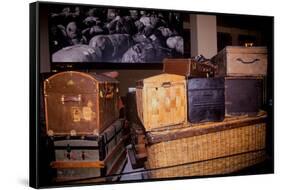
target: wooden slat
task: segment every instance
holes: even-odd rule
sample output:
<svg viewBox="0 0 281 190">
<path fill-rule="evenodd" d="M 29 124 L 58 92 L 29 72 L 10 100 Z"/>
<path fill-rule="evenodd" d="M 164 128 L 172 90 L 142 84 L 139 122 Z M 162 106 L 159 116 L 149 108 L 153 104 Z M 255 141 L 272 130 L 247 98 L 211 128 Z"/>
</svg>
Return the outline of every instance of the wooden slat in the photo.
<svg viewBox="0 0 281 190">
<path fill-rule="evenodd" d="M 116 152 L 119 151 L 120 151 L 121 147 L 125 145 L 123 144 L 125 140 L 130 136 L 128 134 L 124 136 L 119 142 L 116 146 L 110 153 L 111 154 L 108 154 L 104 160 L 104 163 L 106 163 L 110 160 L 111 160 L 114 155 L 116 155 Z"/>
<path fill-rule="evenodd" d="M 123 168 L 124 164 L 125 160 L 126 162 L 126 149 L 123 149 L 123 150 L 119 157 L 116 159 L 111 168 L 108 169 L 107 175 L 112 175 L 120 172 L 117 171 L 120 170 L 121 165 Z M 122 161 L 123 159 L 123 163 L 122 165 Z"/>
<path fill-rule="evenodd" d="M 260 116 L 261 117 L 238 117 L 235 119 L 226 119 L 225 121 L 221 122 L 211 122 L 199 125 L 198 124 L 192 127 L 184 126 L 183 126 L 179 129 L 175 128 L 175 129 L 168 130 L 161 132 L 148 132 L 147 135 L 148 144 L 152 144 L 178 139 L 196 136 L 227 130 L 245 126 L 252 125 L 265 122 L 266 114 L 265 112 L 262 112 Z"/>
</svg>

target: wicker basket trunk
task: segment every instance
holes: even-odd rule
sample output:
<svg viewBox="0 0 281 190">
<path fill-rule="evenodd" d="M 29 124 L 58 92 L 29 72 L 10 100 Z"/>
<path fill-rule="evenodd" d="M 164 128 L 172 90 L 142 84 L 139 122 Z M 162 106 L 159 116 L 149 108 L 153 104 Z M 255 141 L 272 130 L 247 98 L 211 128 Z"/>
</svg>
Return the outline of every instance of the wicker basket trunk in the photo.
<svg viewBox="0 0 281 190">
<path fill-rule="evenodd" d="M 187 107 L 186 92 L 186 84 L 185 77 L 183 76 L 171 74 L 161 74 L 159 75 L 153 76 L 139 81 L 137 82 L 136 93 L 137 110 L 139 118 L 147 131 L 151 131 L 155 129 L 167 126 L 179 124 L 186 122 Z"/>
<path fill-rule="evenodd" d="M 146 166 L 149 169 L 164 168 L 159 170 L 154 170 L 150 172 L 150 177 L 155 178 L 176 177 L 189 176 L 204 175 L 223 174 L 233 172 L 255 164 L 261 161 L 265 158 L 265 147 L 266 125 L 265 123 L 266 113 L 262 111 L 257 117 L 248 117 L 244 116 L 227 118 L 221 122 L 211 122 L 198 125 L 192 125 L 192 127 L 178 126 L 180 128 L 147 133 L 148 141 L 147 152 L 148 156 Z"/>
<path fill-rule="evenodd" d="M 218 175 L 227 174 L 244 169 L 245 168 L 259 163 L 265 160 L 266 156 L 265 150 L 259 150 L 261 151 L 256 151 L 240 154 L 219 158 L 207 160 L 208 161 L 203 161 L 192 163 L 184 164 L 166 168 L 167 167 L 156 169 L 157 170 L 152 170 L 148 172 L 148 178 L 170 178 L 174 177 L 195 176 Z M 145 167 L 150 168 L 148 164 Z"/>
</svg>

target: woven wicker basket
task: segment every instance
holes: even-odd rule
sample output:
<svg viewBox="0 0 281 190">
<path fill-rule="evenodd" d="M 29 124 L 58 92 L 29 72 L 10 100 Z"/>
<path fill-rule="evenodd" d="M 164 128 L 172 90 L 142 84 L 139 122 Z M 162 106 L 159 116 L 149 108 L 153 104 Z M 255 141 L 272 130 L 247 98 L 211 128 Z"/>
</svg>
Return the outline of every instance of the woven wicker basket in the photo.
<svg viewBox="0 0 281 190">
<path fill-rule="evenodd" d="M 147 147 L 148 159 L 146 164 L 148 169 L 168 167 L 185 164 L 188 164 L 183 167 L 178 167 L 175 169 L 158 170 L 151 172 L 151 177 L 175 177 L 199 175 L 223 174 L 235 171 L 257 163 L 262 160 L 264 153 L 248 153 L 265 149 L 265 143 L 266 125 L 265 123 L 266 113 L 261 111 L 257 117 L 235 117 L 227 118 L 222 122 L 215 122 L 198 125 L 193 125 L 193 127 L 180 127 L 177 129 L 173 129 L 147 133 L 148 141 L 149 145 Z M 189 164 L 195 162 L 199 162 L 201 163 Z M 211 161 L 210 159 L 215 159 Z"/>
<path fill-rule="evenodd" d="M 186 122 L 187 109 L 186 96 L 186 81 L 184 76 L 182 76 L 171 74 L 162 74 L 154 76 L 138 81 L 137 84 L 136 91 L 136 95 L 137 109 L 139 118 L 146 130 L 146 131 L 150 131 L 156 128 L 160 128 L 166 126 L 180 124 Z"/>
<path fill-rule="evenodd" d="M 174 166 L 170 167 L 166 167 L 152 170 L 147 173 L 149 178 L 170 178 L 174 177 L 195 176 L 217 175 L 228 174 L 245 168 L 259 163 L 265 160 L 266 154 L 264 150 L 260 150 L 262 151 L 257 151 L 251 152 L 230 156 L 203 161 Z M 146 168 L 151 168 L 147 163 Z"/>
</svg>

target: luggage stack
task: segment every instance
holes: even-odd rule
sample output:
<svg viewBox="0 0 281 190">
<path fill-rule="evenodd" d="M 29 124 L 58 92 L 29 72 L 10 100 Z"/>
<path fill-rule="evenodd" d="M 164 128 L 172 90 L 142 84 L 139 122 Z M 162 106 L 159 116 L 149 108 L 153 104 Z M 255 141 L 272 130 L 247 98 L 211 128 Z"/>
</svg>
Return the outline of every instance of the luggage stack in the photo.
<svg viewBox="0 0 281 190">
<path fill-rule="evenodd" d="M 85 183 L 99 181 L 108 181 L 117 180 L 117 177 L 105 177 L 114 174 L 120 174 L 126 162 L 126 155 L 125 142 L 128 136 L 125 132 L 124 128 L 125 120 L 119 117 L 118 103 L 119 99 L 119 82 L 112 78 L 102 75 L 70 71 L 66 72 L 61 72 L 50 77 L 44 81 L 44 89 L 45 111 L 47 134 L 53 143 L 55 158 L 50 165 L 56 172 L 55 182 L 74 183 Z"/>
<path fill-rule="evenodd" d="M 248 115 L 252 116 L 257 114 L 265 98 L 264 90 L 265 86 L 264 83 L 267 72 L 267 51 L 266 47 L 249 47 L 231 46 L 227 46 L 215 56 L 211 59 L 218 67 L 217 71 L 215 75 L 225 77 L 225 103 L 226 101 L 225 109 L 226 115 Z"/>
<path fill-rule="evenodd" d="M 259 67 L 266 70 L 266 66 L 259 66 L 259 64 L 267 64 L 264 58 L 266 51 L 262 48 L 245 49 L 241 47 L 233 47 L 238 57 L 228 59 L 229 55 L 224 55 L 220 59 L 221 52 L 213 58 L 214 66 L 210 61 L 198 62 L 190 59 L 164 60 L 164 73 L 137 82 L 136 92 L 137 112 L 143 127 L 143 132 L 138 134 L 145 135 L 146 159 L 143 163 L 150 178 L 165 178 L 191 176 L 222 175 L 238 171 L 266 160 L 266 124 L 267 112 L 260 110 L 263 98 L 263 78 L 266 72 L 252 67 Z M 243 65 L 243 72 L 239 73 L 237 68 L 239 64 Z M 262 52 L 261 58 L 255 57 L 257 52 Z M 245 73 L 244 68 L 250 70 Z M 238 51 L 243 54 L 238 56 Z M 231 63 L 238 60 L 238 63 Z M 236 48 L 241 48 L 240 52 Z M 227 72 L 222 72 L 223 68 Z M 226 60 L 229 62 L 220 62 Z"/>
</svg>

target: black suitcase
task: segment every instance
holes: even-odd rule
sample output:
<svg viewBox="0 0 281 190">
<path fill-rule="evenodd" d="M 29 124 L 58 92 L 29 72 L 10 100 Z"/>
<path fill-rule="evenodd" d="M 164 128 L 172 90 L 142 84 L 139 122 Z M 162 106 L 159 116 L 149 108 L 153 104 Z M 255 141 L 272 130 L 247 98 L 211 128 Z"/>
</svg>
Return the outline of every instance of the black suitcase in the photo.
<svg viewBox="0 0 281 190">
<path fill-rule="evenodd" d="M 226 77 L 225 80 L 225 109 L 226 115 L 244 115 L 253 116 L 257 115 L 258 112 L 261 107 L 263 100 L 263 81 L 262 77 Z"/>
<path fill-rule="evenodd" d="M 188 118 L 189 122 L 194 123 L 204 122 L 209 121 L 221 121 L 224 119 L 225 111 L 224 102 L 225 104 L 224 93 L 224 78 L 193 78 L 187 80 L 187 91 L 188 97 L 187 95 L 188 103 Z"/>
</svg>

